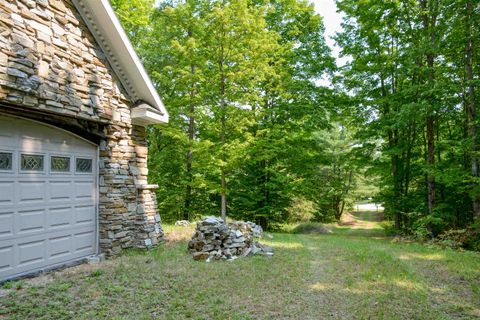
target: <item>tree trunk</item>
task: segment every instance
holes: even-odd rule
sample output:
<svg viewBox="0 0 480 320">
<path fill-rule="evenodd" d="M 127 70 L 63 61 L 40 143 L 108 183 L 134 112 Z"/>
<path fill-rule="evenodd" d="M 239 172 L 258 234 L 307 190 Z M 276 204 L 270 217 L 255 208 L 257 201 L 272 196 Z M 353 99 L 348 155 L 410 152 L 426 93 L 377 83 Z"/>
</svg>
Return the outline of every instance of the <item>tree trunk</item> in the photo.
<svg viewBox="0 0 480 320">
<path fill-rule="evenodd" d="M 401 192 L 398 188 L 399 171 L 398 168 L 398 156 L 394 153 L 390 158 L 392 178 L 394 183 L 393 188 L 394 186 L 394 193 L 393 208 L 391 208 L 393 212 L 396 230 L 399 231 L 401 228 L 401 214 L 398 203 L 400 198 Z M 398 141 L 395 138 L 394 130 L 389 128 L 387 133 L 388 137 L 388 146 L 390 150 L 396 147 Z M 382 96 L 385 99 L 388 95 L 384 78 L 382 74 L 380 74 L 380 80 Z M 386 118 L 390 112 L 390 107 L 386 102 L 383 112 Z"/>
<path fill-rule="evenodd" d="M 414 145 L 415 141 L 416 133 L 416 126 L 414 122 L 410 127 L 409 134 L 409 142 L 406 157 L 405 171 L 404 196 L 407 197 L 409 192 L 410 179 L 411 171 L 411 167 L 412 149 Z"/>
<path fill-rule="evenodd" d="M 194 101 L 196 93 L 194 85 L 193 84 L 190 93 L 190 105 L 188 119 L 189 117 L 188 136 L 188 147 L 186 163 L 186 168 L 187 182 L 185 198 L 184 207 L 184 219 L 189 220 L 191 208 L 192 198 L 192 188 L 193 176 L 192 172 L 193 154 L 193 143 L 195 132 L 195 103 Z M 193 77 L 196 71 L 195 65 L 191 65 L 191 73 Z"/>
<path fill-rule="evenodd" d="M 225 46 L 221 45 L 221 57 L 219 61 L 220 79 L 220 98 L 221 120 L 221 138 L 221 160 L 222 162 L 220 167 L 221 175 L 221 216 L 224 221 L 226 221 L 227 208 L 226 187 L 226 178 L 225 165 L 226 159 L 225 148 L 226 136 L 225 138 L 226 124 L 226 114 L 225 91 L 225 76 L 223 68 L 224 66 L 224 47 Z"/>
<path fill-rule="evenodd" d="M 433 96 L 429 102 L 429 106 L 427 109 L 426 121 L 427 149 L 427 166 L 428 170 L 427 177 L 427 191 L 428 213 L 431 214 L 435 206 L 436 197 L 435 180 L 433 173 L 431 172 L 435 163 L 435 124 L 434 109 L 433 105 L 435 102 Z M 430 51 L 435 48 L 436 36 L 435 32 L 436 22 L 436 15 L 433 9 L 434 2 L 433 0 L 429 1 L 428 12 L 427 11 L 427 1 L 423 0 L 421 4 L 424 11 L 423 16 L 423 26 L 426 33 L 429 37 Z M 427 54 L 428 83 L 431 89 L 435 83 L 434 72 L 435 52 L 429 51 Z"/>
<path fill-rule="evenodd" d="M 429 172 L 427 174 L 428 210 L 429 214 L 432 213 L 435 206 L 435 180 L 433 175 L 430 171 L 435 163 L 435 156 L 434 133 L 434 120 L 433 116 L 428 116 L 426 121 L 427 131 L 427 167 L 429 168 Z"/>
<path fill-rule="evenodd" d="M 221 104 L 222 108 L 221 125 L 221 157 L 222 163 L 220 168 L 221 174 L 221 216 L 224 221 L 226 221 L 226 215 L 227 211 L 226 207 L 227 205 L 226 190 L 226 178 L 225 165 L 226 157 L 224 148 L 225 142 L 225 121 L 226 123 L 225 108 L 224 86 L 222 86 L 222 92 Z M 222 83 L 224 83 L 224 77 L 222 74 Z"/>
<path fill-rule="evenodd" d="M 348 174 L 347 186 L 343 197 L 342 197 L 338 220 L 340 220 L 345 208 L 346 197 L 348 196 L 352 182 L 353 175 L 353 171 L 351 169 Z"/>
<path fill-rule="evenodd" d="M 479 177 L 479 162 L 477 154 L 478 150 L 478 139 L 477 135 L 478 127 L 477 110 L 475 92 L 475 88 L 473 82 L 474 78 L 473 73 L 473 55 L 474 47 L 471 24 L 472 12 L 473 7 L 471 1 L 467 1 L 466 6 L 466 28 L 467 38 L 465 50 L 465 65 L 468 84 L 467 97 L 467 108 L 469 124 L 469 136 L 471 140 L 471 173 L 475 180 Z M 475 194 L 473 201 L 473 209 L 474 219 L 480 219 L 480 194 Z M 475 186 L 478 184 L 475 181 Z"/>
</svg>

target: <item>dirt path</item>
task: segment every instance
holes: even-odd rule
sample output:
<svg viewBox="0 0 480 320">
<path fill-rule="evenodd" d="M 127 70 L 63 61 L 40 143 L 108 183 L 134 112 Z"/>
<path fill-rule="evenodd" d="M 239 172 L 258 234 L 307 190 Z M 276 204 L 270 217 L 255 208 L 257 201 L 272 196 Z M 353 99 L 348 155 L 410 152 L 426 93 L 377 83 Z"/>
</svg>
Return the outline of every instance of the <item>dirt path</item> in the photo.
<svg viewBox="0 0 480 320">
<path fill-rule="evenodd" d="M 480 293 L 478 289 L 480 282 L 480 271 L 466 259 L 466 255 L 476 256 L 475 253 L 461 253 L 428 247 L 418 244 L 394 243 L 384 236 L 380 223 L 384 214 L 370 211 L 345 214 L 339 226 L 332 229 L 333 234 L 317 236 L 313 235 L 304 236 L 305 246 L 311 253 L 309 278 L 307 282 L 308 292 L 305 296 L 307 309 L 304 319 L 477 319 L 480 315 Z M 468 264 L 459 268 L 455 264 L 459 259 Z"/>
<path fill-rule="evenodd" d="M 383 212 L 367 211 L 362 211 L 358 212 L 350 212 L 352 213 L 347 212 L 343 214 L 341 219 L 340 226 L 347 226 L 352 229 L 377 229 L 380 227 L 380 223 L 384 218 Z"/>
<path fill-rule="evenodd" d="M 326 225 L 335 235 L 366 237 L 381 238 L 385 237 L 384 229 L 381 224 L 384 218 L 383 212 L 369 211 L 365 211 L 361 212 L 352 212 L 343 214 L 340 223 L 336 224 Z"/>
</svg>

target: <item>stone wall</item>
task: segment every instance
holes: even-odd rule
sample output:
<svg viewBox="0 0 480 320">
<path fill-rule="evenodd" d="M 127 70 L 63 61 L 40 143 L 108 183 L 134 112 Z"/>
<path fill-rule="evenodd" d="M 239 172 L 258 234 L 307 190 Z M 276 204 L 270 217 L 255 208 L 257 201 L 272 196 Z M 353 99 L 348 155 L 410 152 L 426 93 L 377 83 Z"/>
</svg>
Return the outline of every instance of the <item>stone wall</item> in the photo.
<svg viewBox="0 0 480 320">
<path fill-rule="evenodd" d="M 156 195 L 153 190 L 157 188 L 157 185 L 144 185 L 138 187 L 138 197 L 137 214 L 135 220 L 135 230 L 136 240 L 134 244 L 135 247 L 143 248 L 147 248 L 156 244 L 163 239 L 163 231 L 161 227 L 161 221 L 160 216 L 158 213 Z"/>
<path fill-rule="evenodd" d="M 158 186 L 148 184 L 148 173 L 147 162 L 148 150 L 146 142 L 146 135 L 145 128 L 137 126 L 133 126 L 133 136 L 135 139 L 135 162 L 131 164 L 130 169 L 135 175 L 135 183 L 137 187 L 137 200 L 136 215 L 134 221 L 135 226 L 134 231 L 136 238 L 134 245 L 141 248 L 149 247 L 156 244 L 163 239 L 163 231 L 161 227 L 161 220 L 158 212 L 158 208 L 155 190 Z"/>
<path fill-rule="evenodd" d="M 57 126 L 68 129 L 73 120 L 82 122 L 81 130 L 74 132 L 92 140 L 91 128 L 95 128 L 100 150 L 99 204 L 100 250 L 108 255 L 117 254 L 121 249 L 133 246 L 146 247 L 161 241 L 163 233 L 159 224 L 160 220 L 156 208 L 156 198 L 151 186 L 147 186 L 147 148 L 144 128 L 132 125 L 130 115 L 132 103 L 110 67 L 104 54 L 70 0 L 0 0 L 0 103 L 8 112 L 23 116 L 40 112 L 53 115 Z"/>
<path fill-rule="evenodd" d="M 19 105 L 107 123 L 130 124 L 130 103 L 114 74 L 111 70 L 101 49 L 94 39 L 71 2 L 67 0 L 0 0 L 0 99 Z"/>
</svg>

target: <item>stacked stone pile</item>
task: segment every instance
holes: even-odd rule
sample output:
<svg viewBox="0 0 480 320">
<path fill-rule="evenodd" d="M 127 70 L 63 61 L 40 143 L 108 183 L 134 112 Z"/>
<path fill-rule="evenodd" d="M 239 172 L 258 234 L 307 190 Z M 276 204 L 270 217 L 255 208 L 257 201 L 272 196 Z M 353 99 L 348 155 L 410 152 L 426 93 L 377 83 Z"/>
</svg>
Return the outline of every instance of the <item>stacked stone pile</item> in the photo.
<svg viewBox="0 0 480 320">
<path fill-rule="evenodd" d="M 176 221 L 175 226 L 179 226 L 188 227 L 190 224 L 190 222 L 186 220 L 178 220 L 180 221 Z"/>
<path fill-rule="evenodd" d="M 242 256 L 246 256 L 254 254 L 273 255 L 273 250 L 257 242 L 256 239 L 261 238 L 264 232 L 261 227 L 252 222 L 247 222 L 235 221 L 227 225 L 222 219 L 214 217 L 208 217 L 197 223 L 196 231 L 188 245 L 188 249 L 195 260 L 232 260 Z"/>
<path fill-rule="evenodd" d="M 230 228 L 234 230 L 238 230 L 244 233 L 252 236 L 255 238 L 262 238 L 263 236 L 263 231 L 262 227 L 254 223 L 249 221 L 245 222 L 241 221 L 233 221 L 235 222 L 231 222 L 228 224 Z"/>
</svg>

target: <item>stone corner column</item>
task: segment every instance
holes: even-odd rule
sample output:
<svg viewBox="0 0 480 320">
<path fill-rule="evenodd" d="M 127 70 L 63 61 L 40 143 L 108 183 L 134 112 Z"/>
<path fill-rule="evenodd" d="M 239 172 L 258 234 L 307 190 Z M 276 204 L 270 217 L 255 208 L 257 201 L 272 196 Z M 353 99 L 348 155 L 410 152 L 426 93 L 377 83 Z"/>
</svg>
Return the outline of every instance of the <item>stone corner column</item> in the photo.
<svg viewBox="0 0 480 320">
<path fill-rule="evenodd" d="M 130 164 L 130 172 L 133 174 L 136 188 L 136 211 L 133 216 L 133 246 L 139 248 L 149 248 L 164 240 L 163 236 L 164 234 L 161 225 L 161 219 L 158 212 L 157 201 L 155 191 L 159 185 L 148 183 L 148 149 L 146 135 L 146 131 L 144 127 L 134 125 L 132 128 L 132 137 L 134 145 L 135 157 Z"/>
<path fill-rule="evenodd" d="M 149 248 L 164 240 L 164 234 L 161 225 L 161 219 L 159 213 L 158 214 L 157 201 L 155 191 L 158 187 L 158 185 L 146 184 L 137 184 L 137 206 L 135 220 L 135 235 L 134 246 L 138 248 Z"/>
</svg>

